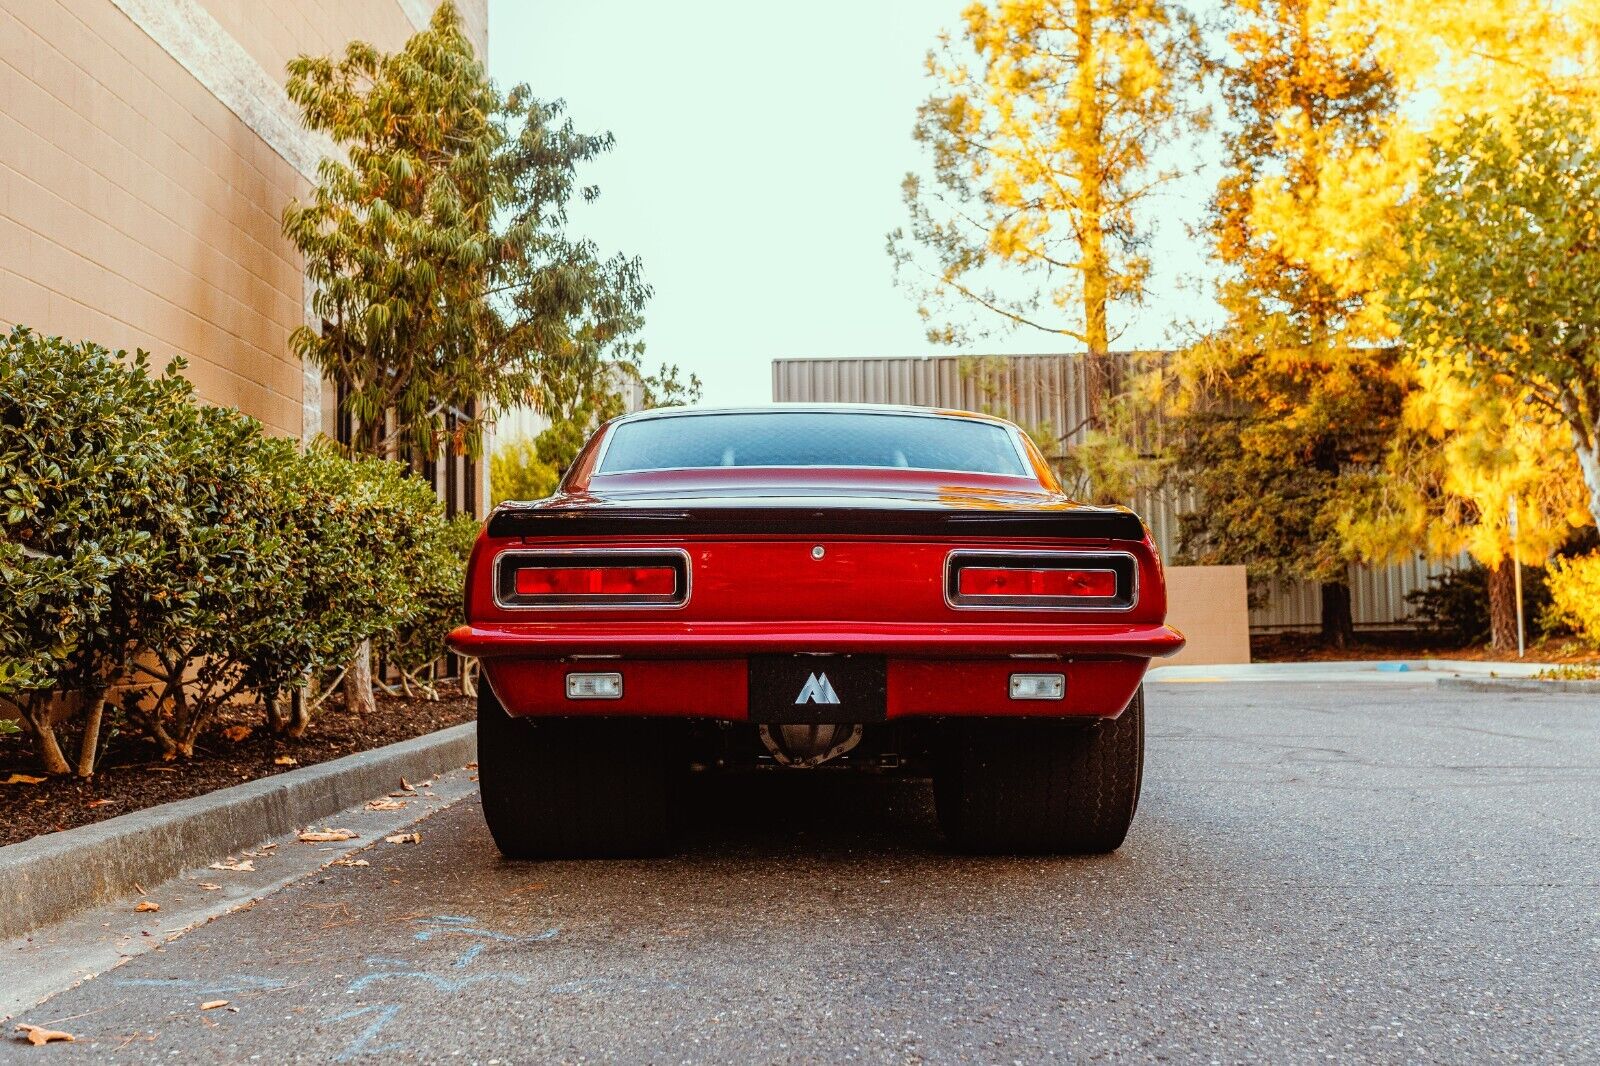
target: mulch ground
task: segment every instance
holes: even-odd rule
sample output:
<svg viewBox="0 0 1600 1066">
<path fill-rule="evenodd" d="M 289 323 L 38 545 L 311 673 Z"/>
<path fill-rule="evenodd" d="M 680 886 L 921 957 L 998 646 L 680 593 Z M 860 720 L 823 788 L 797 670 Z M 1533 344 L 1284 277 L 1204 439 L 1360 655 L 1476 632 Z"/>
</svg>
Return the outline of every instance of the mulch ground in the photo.
<svg viewBox="0 0 1600 1066">
<path fill-rule="evenodd" d="M 337 695 L 317 710 L 307 736 L 297 740 L 274 735 L 264 727 L 261 711 L 244 707 L 221 716 L 199 740 L 195 759 L 163 762 L 153 745 L 143 737 L 123 733 L 111 737 L 98 772 L 87 782 L 74 777 L 0 786 L 0 846 L 42 834 L 81 826 L 140 809 L 185 798 L 430 733 L 475 718 L 475 702 L 447 689 L 438 701 L 378 695 L 376 718 L 364 719 L 348 712 Z M 0 783 L 15 775 L 41 776 L 25 734 L 0 736 Z M 250 734 L 234 742 L 223 733 L 231 726 L 251 726 Z"/>
<path fill-rule="evenodd" d="M 1487 646 L 1445 647 L 1430 644 L 1414 635 L 1400 633 L 1378 637 L 1365 637 L 1358 643 L 1342 648 L 1324 644 L 1316 636 L 1289 633 L 1251 636 L 1252 662 L 1324 661 L 1357 661 L 1432 658 L 1474 661 L 1516 661 L 1516 653 L 1498 651 Z M 1523 661 L 1538 663 L 1600 665 L 1600 654 L 1572 640 L 1556 639 L 1537 642 L 1528 646 Z"/>
</svg>

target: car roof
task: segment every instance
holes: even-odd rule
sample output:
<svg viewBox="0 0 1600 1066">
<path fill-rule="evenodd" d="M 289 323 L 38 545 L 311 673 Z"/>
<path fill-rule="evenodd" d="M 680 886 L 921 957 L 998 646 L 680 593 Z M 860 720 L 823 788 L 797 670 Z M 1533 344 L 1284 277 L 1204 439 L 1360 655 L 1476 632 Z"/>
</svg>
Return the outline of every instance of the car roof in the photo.
<svg viewBox="0 0 1600 1066">
<path fill-rule="evenodd" d="M 612 420 L 612 424 L 654 419 L 703 415 L 795 413 L 827 413 L 912 416 L 962 419 L 989 423 L 1015 429 L 1015 424 L 1001 417 L 969 411 L 918 406 L 871 403 L 839 403 L 783 402 L 763 405 L 725 406 L 690 406 L 657 408 L 630 413 Z"/>
</svg>

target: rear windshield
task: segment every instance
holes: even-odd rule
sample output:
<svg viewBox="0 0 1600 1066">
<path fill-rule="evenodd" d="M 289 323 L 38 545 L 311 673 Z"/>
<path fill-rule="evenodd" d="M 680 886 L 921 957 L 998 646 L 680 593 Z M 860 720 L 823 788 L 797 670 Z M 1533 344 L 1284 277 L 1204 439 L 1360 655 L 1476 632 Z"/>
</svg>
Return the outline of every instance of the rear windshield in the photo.
<svg viewBox="0 0 1600 1066">
<path fill-rule="evenodd" d="M 775 412 L 686 415 L 625 422 L 615 428 L 600 465 L 599 473 L 718 467 L 855 467 L 900 468 L 1027 476 L 1028 472 L 1007 428 L 989 422 L 947 417 L 841 412 Z"/>
</svg>

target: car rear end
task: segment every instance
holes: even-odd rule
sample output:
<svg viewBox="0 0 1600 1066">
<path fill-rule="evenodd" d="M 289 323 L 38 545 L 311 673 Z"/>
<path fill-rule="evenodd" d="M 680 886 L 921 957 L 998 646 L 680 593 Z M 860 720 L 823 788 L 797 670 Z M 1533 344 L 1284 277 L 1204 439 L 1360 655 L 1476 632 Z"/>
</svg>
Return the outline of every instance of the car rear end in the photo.
<svg viewBox="0 0 1600 1066">
<path fill-rule="evenodd" d="M 451 638 L 457 650 L 480 657 L 490 707 L 483 730 L 518 755 L 497 775 L 516 782 L 507 795 L 527 792 L 529 775 L 570 776 L 517 739 L 544 734 L 544 748 L 597 782 L 655 781 L 659 767 L 816 766 L 926 770 L 947 783 L 939 809 L 953 835 L 970 846 L 1029 847 L 1034 836 L 995 832 L 1019 822 L 1008 800 L 990 826 L 963 833 L 952 781 L 973 779 L 968 756 L 1002 733 L 1035 755 L 1062 737 L 1075 750 L 1140 707 L 1139 684 L 1151 658 L 1178 650 L 1183 638 L 1164 624 L 1166 605 L 1160 562 L 1141 522 L 1124 509 L 1083 507 L 1063 498 L 1019 433 L 1008 427 L 1017 469 L 958 471 L 891 466 L 700 466 L 604 472 L 605 432 L 589 445 L 556 498 L 497 509 L 473 555 L 466 598 L 467 624 Z M 511 800 L 497 839 L 510 854 L 609 852 L 596 825 L 556 836 L 524 831 L 552 799 Z"/>
</svg>

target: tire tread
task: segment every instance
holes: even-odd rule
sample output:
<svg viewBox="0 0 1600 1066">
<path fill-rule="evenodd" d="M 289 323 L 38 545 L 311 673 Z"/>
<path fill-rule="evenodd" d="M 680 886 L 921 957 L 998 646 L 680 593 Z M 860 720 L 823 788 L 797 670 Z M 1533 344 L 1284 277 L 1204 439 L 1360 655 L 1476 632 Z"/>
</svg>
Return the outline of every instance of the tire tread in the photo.
<svg viewBox="0 0 1600 1066">
<path fill-rule="evenodd" d="M 1123 843 L 1135 813 L 1142 782 L 1144 735 L 1144 701 L 1142 686 L 1118 718 L 1090 724 L 1061 719 L 986 719 L 951 722 L 935 777 L 935 797 L 941 824 L 957 847 L 975 852 L 1035 852 L 1091 854 L 1112 852 Z"/>
</svg>

